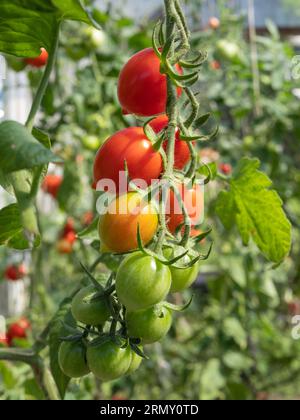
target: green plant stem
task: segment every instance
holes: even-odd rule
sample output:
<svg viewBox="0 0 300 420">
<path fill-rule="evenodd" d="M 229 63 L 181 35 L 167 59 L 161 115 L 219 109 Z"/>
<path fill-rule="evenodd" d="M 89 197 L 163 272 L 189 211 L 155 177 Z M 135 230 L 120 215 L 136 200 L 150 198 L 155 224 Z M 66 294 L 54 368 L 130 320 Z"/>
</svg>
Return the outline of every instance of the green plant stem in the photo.
<svg viewBox="0 0 300 420">
<path fill-rule="evenodd" d="M 29 131 L 31 132 L 33 128 L 36 115 L 40 107 L 41 103 L 49 82 L 50 76 L 54 67 L 56 59 L 59 41 L 60 24 L 58 24 L 52 47 L 49 52 L 49 56 L 48 61 L 46 67 L 35 96 L 32 105 L 29 115 L 25 124 Z"/>
</svg>

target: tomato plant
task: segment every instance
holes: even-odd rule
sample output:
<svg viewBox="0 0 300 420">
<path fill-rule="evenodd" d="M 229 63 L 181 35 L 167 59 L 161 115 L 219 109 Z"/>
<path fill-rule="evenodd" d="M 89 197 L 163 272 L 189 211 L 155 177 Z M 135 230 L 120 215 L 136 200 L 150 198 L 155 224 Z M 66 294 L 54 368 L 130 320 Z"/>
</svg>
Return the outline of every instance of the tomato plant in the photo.
<svg viewBox="0 0 300 420">
<path fill-rule="evenodd" d="M 128 330 L 128 334 L 132 337 L 141 339 L 142 343 L 147 344 L 153 343 L 161 340 L 168 332 L 171 326 L 172 322 L 172 318 L 171 311 L 167 308 L 162 305 L 156 305 L 158 306 L 153 306 L 147 309 L 136 311 L 131 312 L 127 312 L 126 317 L 126 321 Z"/>
<path fill-rule="evenodd" d="M 113 395 L 131 399 L 136 396 L 154 399 L 210 399 L 257 398 L 280 380 L 292 382 L 281 370 L 289 364 L 287 371 L 296 383 L 299 347 L 291 338 L 290 318 L 297 310 L 299 266 L 293 260 L 298 253 L 298 152 L 297 145 L 299 104 L 295 97 L 295 84 L 283 74 L 292 61 L 293 53 L 270 26 L 270 37 L 257 37 L 258 62 L 245 58 L 252 49 L 244 39 L 245 25 L 229 9 L 200 30 L 198 0 L 187 6 L 186 13 L 196 10 L 187 20 L 178 0 L 165 0 L 165 20 L 155 26 L 151 43 L 153 24 L 150 20 L 139 27 L 112 4 L 109 10 L 87 11 L 79 1 L 47 3 L 47 8 L 37 8 L 37 1 L 28 0 L 25 7 L 21 1 L 1 6 L 0 51 L 8 55 L 9 70 L 26 71 L 34 102 L 24 125 L 9 118 L 0 125 L 0 183 L 10 195 L 0 213 L 0 273 L 13 261 L 25 261 L 30 268 L 25 282 L 0 284 L 4 292 L 22 294 L 29 283 L 29 302 L 25 309 L 33 323 L 33 334 L 25 323 L 9 319 L 7 337 L 0 339 L 7 347 L 0 350 L 0 398 L 56 399 L 65 397 L 74 399 L 109 398 Z M 285 260 L 291 245 L 290 226 L 277 193 L 254 155 L 264 160 L 262 167 L 274 180 L 282 195 L 285 209 L 296 227 L 292 258 Z M 25 67 L 24 60 L 38 55 L 41 44 L 50 53 L 43 73 Z M 89 188 L 104 179 L 115 184 L 115 195 Z M 159 345 L 146 348 L 150 359 L 140 364 L 145 355 L 142 345 L 159 341 Z M 3 36 L 8 30 L 23 40 L 21 44 Z M 79 382 L 69 384 L 69 378 L 85 376 L 90 369 L 93 373 Z M 209 46 L 209 63 L 205 63 L 205 53 L 198 53 L 204 44 Z M 170 335 L 173 309 L 183 312 L 174 321 Z M 190 285 L 193 289 L 194 300 L 189 307 L 183 302 L 191 296 Z M 131 182 L 134 177 L 146 182 L 142 187 Z M 119 181 L 120 170 L 127 174 L 122 186 Z M 96 378 L 107 381 L 117 379 L 113 384 L 102 385 Z M 205 187 L 207 220 L 203 220 Z M 191 38 L 186 22 L 194 24 Z M 264 259 L 277 266 L 270 271 Z M 40 186 L 53 200 L 38 192 Z M 135 55 L 121 68 L 127 57 L 137 51 Z M 117 101 L 117 85 L 123 113 Z M 12 361 L 26 363 L 32 370 Z M 213 138 L 213 147 L 205 146 Z M 125 376 L 134 372 L 134 380 Z M 72 77 L 65 73 L 70 67 Z"/>
<path fill-rule="evenodd" d="M 186 210 L 191 221 L 192 226 L 200 224 L 204 209 L 203 196 L 203 191 L 201 185 L 195 185 L 192 187 L 181 183 L 178 187 L 178 191 L 176 195 L 173 190 L 169 190 L 168 197 L 166 207 L 166 214 L 168 221 L 168 227 L 171 233 L 175 233 L 176 229 L 180 227 L 184 222 L 184 211 L 182 208 L 181 199 L 187 209 Z M 180 201 L 178 197 L 181 197 Z"/>
<path fill-rule="evenodd" d="M 26 64 L 36 68 L 40 68 L 45 66 L 48 60 L 48 52 L 44 49 L 46 48 L 41 48 L 41 52 L 39 56 L 38 57 L 30 58 L 26 58 L 25 60 Z"/>
<path fill-rule="evenodd" d="M 154 258 L 137 252 L 130 255 L 123 261 L 117 273 L 116 282 L 116 288 L 117 294 L 120 300 L 129 311 L 143 309 L 155 304 L 163 300 L 169 291 L 171 284 L 171 274 L 169 268 Z"/>
<path fill-rule="evenodd" d="M 84 344 L 78 341 L 72 342 L 63 342 L 59 349 L 58 358 L 60 367 L 64 374 L 72 378 L 78 378 L 87 375 L 90 371 L 87 365 L 86 356 L 86 348 Z"/>
<path fill-rule="evenodd" d="M 97 297 L 97 289 L 93 286 L 89 286 L 84 288 L 77 293 L 72 302 L 72 313 L 75 319 L 79 322 L 81 322 L 87 325 L 100 325 L 104 323 L 109 319 L 110 313 L 108 303 L 106 299 Z"/>
<path fill-rule="evenodd" d="M 98 182 L 102 180 L 110 180 L 114 182 L 113 186 L 117 193 L 123 193 L 127 191 L 127 180 L 125 172 L 125 161 L 127 166 L 129 178 L 133 180 L 137 179 L 145 181 L 149 185 L 151 181 L 159 178 L 162 171 L 162 159 L 160 153 L 155 151 L 151 143 L 145 135 L 143 129 L 139 127 L 131 127 L 120 131 L 108 139 L 99 150 L 96 156 L 94 164 L 94 186 L 96 187 Z M 113 166 L 110 161 L 114 162 Z M 121 179 L 122 172 L 124 173 Z"/>
<path fill-rule="evenodd" d="M 199 270 L 199 266 L 196 264 L 191 267 L 186 268 L 182 268 L 170 267 L 171 274 L 172 278 L 171 288 L 170 289 L 170 293 L 180 292 L 185 289 L 189 287 L 196 279 L 198 275 Z M 174 248 L 167 248 L 164 250 L 164 254 L 167 259 L 171 259 L 179 256 L 184 254 L 186 248 L 180 247 Z M 188 265 L 192 261 L 193 257 L 186 255 L 180 260 L 180 264 L 184 267 Z M 196 232 L 196 236 L 200 234 L 200 232 Z M 193 236 L 193 232 L 191 232 L 191 236 Z"/>
<path fill-rule="evenodd" d="M 177 128 L 176 137 L 175 149 L 174 164 L 174 168 L 180 170 L 184 168 L 190 160 L 191 156 L 189 147 L 187 142 L 180 140 L 180 132 Z M 160 115 L 151 121 L 150 125 L 153 130 L 157 133 L 161 132 L 164 128 L 165 130 L 168 125 L 168 119 L 167 115 Z M 163 145 L 165 152 L 167 151 L 167 147 L 168 143 L 166 140 Z"/>
<path fill-rule="evenodd" d="M 164 113 L 166 111 L 167 97 L 167 83 L 166 76 L 160 72 L 160 66 L 161 62 L 152 48 L 148 48 L 141 51 L 134 55 L 124 66 L 120 74 L 118 85 L 118 93 L 120 104 L 125 112 L 135 114 L 141 116 L 151 116 Z M 177 92 L 179 96 L 182 89 L 178 89 Z M 180 66 L 175 69 L 180 73 Z"/>
<path fill-rule="evenodd" d="M 103 344 L 91 343 L 87 350 L 87 357 L 89 368 L 95 376 L 103 381 L 109 381 L 126 374 L 130 368 L 132 360 L 132 355 L 130 347 L 128 346 L 123 347 L 117 344 L 111 339 L 107 339 Z"/>
<path fill-rule="evenodd" d="M 111 202 L 106 211 L 100 218 L 99 223 L 99 236 L 104 249 L 119 253 L 134 250 L 137 246 L 137 230 L 139 229 L 142 240 L 146 244 L 150 242 L 155 234 L 158 226 L 158 218 L 157 211 L 154 205 L 147 203 L 139 193 L 134 192 L 121 195 Z"/>
</svg>

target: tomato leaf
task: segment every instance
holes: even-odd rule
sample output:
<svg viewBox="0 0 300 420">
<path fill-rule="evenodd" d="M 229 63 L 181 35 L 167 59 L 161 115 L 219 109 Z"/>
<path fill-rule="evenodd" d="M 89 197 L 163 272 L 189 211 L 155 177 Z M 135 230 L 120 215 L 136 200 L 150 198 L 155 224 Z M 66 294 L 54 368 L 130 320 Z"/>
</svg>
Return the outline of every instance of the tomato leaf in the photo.
<svg viewBox="0 0 300 420">
<path fill-rule="evenodd" d="M 199 167 L 198 172 L 200 175 L 204 175 L 206 177 L 210 177 L 210 180 L 215 180 L 218 172 L 218 168 L 216 163 L 214 162 L 212 163 L 206 164 Z"/>
<path fill-rule="evenodd" d="M 84 8 L 80 0 L 13 0 L 1 0 L 0 5 L 0 51 L 9 54 L 21 57 L 30 57 L 39 56 L 41 46 L 49 51 L 53 42 L 58 24 L 63 20 L 75 20 L 84 22 L 99 27 L 88 10 Z"/>
<path fill-rule="evenodd" d="M 63 161 L 44 146 L 21 124 L 14 121 L 6 121 L 0 124 L 0 167 L 3 173 L 8 173 L 18 171 L 24 169 L 28 169 L 47 164 L 50 162 L 54 162 L 58 163 Z"/>
<path fill-rule="evenodd" d="M 50 366 L 52 374 L 60 394 L 61 398 L 64 398 L 65 393 L 70 380 L 61 370 L 59 365 L 58 358 L 58 353 L 61 342 L 61 337 L 68 335 L 68 331 L 64 325 L 64 323 L 72 327 L 76 328 L 76 323 L 71 313 L 71 304 L 72 298 L 66 298 L 61 304 L 57 312 L 51 322 L 50 329 L 49 339 L 50 357 Z"/>
<path fill-rule="evenodd" d="M 258 170 L 260 164 L 259 160 L 255 159 L 243 158 L 239 164 L 230 181 L 230 190 L 221 192 L 217 200 L 216 211 L 226 229 L 230 229 L 233 225 L 237 225 L 244 244 L 248 245 L 251 237 L 262 253 L 271 261 L 275 263 L 280 263 L 289 253 L 291 245 L 291 225 L 284 212 L 281 199 L 275 190 L 270 189 L 272 183 L 265 173 Z"/>
<path fill-rule="evenodd" d="M 74 162 L 67 162 L 64 166 L 64 174 L 63 181 L 58 191 L 57 200 L 61 209 L 67 212 L 71 212 L 75 208 L 82 193 L 82 183 L 81 181 L 83 177 L 80 166 Z"/>
<path fill-rule="evenodd" d="M 0 210 L 0 245 L 5 245 L 8 247 L 19 250 L 22 250 L 30 248 L 29 242 L 24 236 L 23 231 L 23 227 L 21 221 L 21 217 L 18 205 L 16 204 L 12 204 Z M 38 246 L 40 242 L 40 238 L 38 236 L 33 246 Z"/>
</svg>

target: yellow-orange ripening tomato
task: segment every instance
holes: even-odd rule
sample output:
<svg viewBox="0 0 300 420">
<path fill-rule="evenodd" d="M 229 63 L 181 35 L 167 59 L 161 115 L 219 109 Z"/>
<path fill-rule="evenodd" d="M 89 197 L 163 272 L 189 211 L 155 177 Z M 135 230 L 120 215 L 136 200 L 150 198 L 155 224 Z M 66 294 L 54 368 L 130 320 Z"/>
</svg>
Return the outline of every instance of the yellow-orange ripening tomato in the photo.
<svg viewBox="0 0 300 420">
<path fill-rule="evenodd" d="M 136 249 L 138 246 L 137 237 L 138 225 L 140 232 L 141 238 L 144 244 L 149 243 L 155 235 L 158 225 L 158 216 L 157 211 L 153 204 L 146 202 L 138 192 L 131 192 L 122 195 L 114 199 L 107 208 L 106 213 L 100 216 L 99 225 L 99 235 L 103 250 L 120 253 Z"/>
</svg>

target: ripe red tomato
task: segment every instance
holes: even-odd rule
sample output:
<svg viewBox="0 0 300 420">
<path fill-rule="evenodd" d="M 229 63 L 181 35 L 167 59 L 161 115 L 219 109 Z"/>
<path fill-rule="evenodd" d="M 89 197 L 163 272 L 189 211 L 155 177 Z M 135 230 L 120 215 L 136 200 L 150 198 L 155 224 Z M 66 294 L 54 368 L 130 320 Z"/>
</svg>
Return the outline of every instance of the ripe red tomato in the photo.
<svg viewBox="0 0 300 420">
<path fill-rule="evenodd" d="M 221 67 L 221 65 L 219 61 L 215 60 L 213 60 L 210 64 L 211 68 L 214 70 L 219 70 Z"/>
<path fill-rule="evenodd" d="M 39 68 L 45 66 L 48 60 L 48 52 L 43 48 L 41 48 L 41 53 L 38 57 L 32 58 L 27 58 L 23 61 L 27 62 L 25 63 L 32 66 L 33 67 Z"/>
<path fill-rule="evenodd" d="M 10 325 L 7 334 L 8 340 L 10 344 L 14 338 L 26 338 L 27 336 L 28 330 L 32 329 L 31 328 L 31 325 L 29 321 L 25 318 L 20 318 L 18 321 Z"/>
<path fill-rule="evenodd" d="M 74 232 L 74 220 L 70 217 L 69 216 L 64 227 L 63 232 L 63 236 L 67 235 L 70 232 Z"/>
<path fill-rule="evenodd" d="M 27 272 L 26 267 L 22 264 L 18 266 L 16 266 L 12 265 L 7 267 L 5 271 L 4 276 L 7 280 L 14 281 L 22 279 L 26 274 Z"/>
<path fill-rule="evenodd" d="M 191 156 L 188 144 L 184 141 L 180 140 L 180 132 L 178 128 L 176 132 L 175 154 L 174 159 L 175 159 L 174 163 L 174 167 L 179 170 L 181 170 L 186 166 L 189 161 Z M 151 121 L 150 125 L 153 130 L 158 133 L 164 129 L 168 124 L 168 118 L 166 114 L 157 117 Z M 166 152 L 168 143 L 166 140 L 163 145 Z"/>
<path fill-rule="evenodd" d="M 232 166 L 229 164 L 223 163 L 219 165 L 219 168 L 222 173 L 226 175 L 230 175 L 232 172 Z"/>
<path fill-rule="evenodd" d="M 155 151 L 151 143 L 146 137 L 142 128 L 138 127 L 131 127 L 118 132 L 108 139 L 102 146 L 97 153 L 94 164 L 94 187 L 96 187 L 99 180 L 110 180 L 115 183 L 111 186 L 117 190 L 111 192 L 123 193 L 127 191 L 127 181 L 125 175 L 125 161 L 126 159 L 130 180 L 139 179 L 145 181 L 149 186 L 152 179 L 158 179 L 163 169 L 162 159 L 160 153 Z M 123 172 L 124 177 L 121 177 L 120 172 Z M 106 190 L 105 185 L 100 188 Z"/>
<path fill-rule="evenodd" d="M 57 243 L 56 247 L 57 251 L 61 254 L 69 254 L 73 252 L 73 244 L 68 241 L 67 239 L 61 238 Z"/>
<path fill-rule="evenodd" d="M 167 90 L 166 75 L 160 73 L 160 60 L 157 56 L 152 48 L 148 48 L 139 52 L 130 58 L 121 71 L 119 78 L 118 89 L 118 94 L 121 105 L 125 112 L 135 114 L 141 116 L 150 116 L 164 113 L 166 109 L 167 95 Z M 176 69 L 178 73 L 182 73 L 181 69 L 177 64 Z M 178 95 L 181 95 L 181 89 L 178 89 Z"/>
<path fill-rule="evenodd" d="M 63 240 L 64 239 L 71 244 L 73 244 L 77 239 L 77 235 L 75 231 L 71 231 L 69 232 L 63 236 Z"/>
<path fill-rule="evenodd" d="M 215 30 L 219 28 L 220 24 L 220 20 L 216 17 L 211 17 L 209 20 L 209 24 L 210 28 Z"/>
<path fill-rule="evenodd" d="M 183 184 L 178 185 L 179 191 L 183 200 L 185 204 L 186 208 L 191 220 L 192 226 L 198 225 L 203 214 L 204 207 L 202 186 L 196 184 L 192 189 L 187 186 Z M 167 224 L 169 229 L 171 233 L 175 233 L 177 227 L 184 223 L 184 216 L 180 204 L 177 199 L 172 189 L 169 193 L 166 205 L 166 216 L 168 221 Z"/>
<path fill-rule="evenodd" d="M 59 175 L 51 174 L 47 174 L 49 175 L 46 175 L 42 184 L 42 187 L 43 191 L 49 194 L 54 198 L 56 198 L 60 187 L 62 183 L 62 177 Z"/>
</svg>

